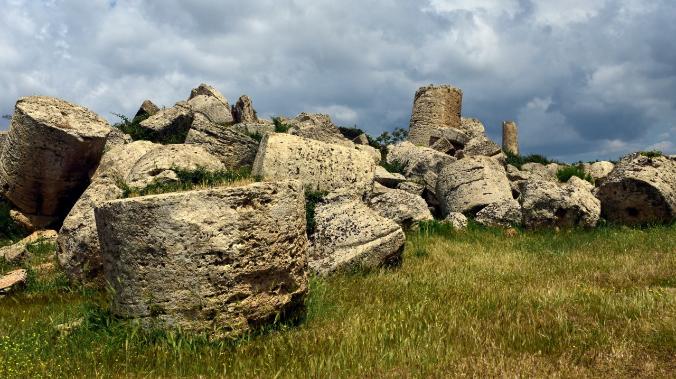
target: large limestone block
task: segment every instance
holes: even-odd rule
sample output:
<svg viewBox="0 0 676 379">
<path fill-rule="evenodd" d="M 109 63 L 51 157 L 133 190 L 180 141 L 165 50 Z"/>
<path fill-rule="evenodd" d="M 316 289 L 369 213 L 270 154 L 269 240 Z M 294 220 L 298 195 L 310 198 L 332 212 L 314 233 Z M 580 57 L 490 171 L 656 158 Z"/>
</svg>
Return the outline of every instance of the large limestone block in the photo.
<svg viewBox="0 0 676 379">
<path fill-rule="evenodd" d="M 59 232 L 57 257 L 61 266 L 71 280 L 79 281 L 98 278 L 102 278 L 102 258 L 98 235 L 95 222 L 94 209 L 107 201 L 121 198 L 124 192 L 118 185 L 118 181 L 124 181 L 136 162 L 147 153 L 159 145 L 146 141 L 137 141 L 132 143 L 114 148 L 105 154 L 89 186 L 67 215 Z"/>
<path fill-rule="evenodd" d="M 310 268 L 316 273 L 322 275 L 359 270 L 368 270 L 399 263 L 405 242 L 405 236 L 401 227 L 393 221 L 379 215 L 359 200 L 347 199 L 330 200 L 318 205 L 315 211 L 315 222 L 316 228 L 313 237 L 313 246 L 310 253 Z"/>
<path fill-rule="evenodd" d="M 676 220 L 676 159 L 672 157 L 648 157 L 637 154 L 632 154 L 622 159 L 604 180 L 596 194 L 602 203 L 603 217 L 612 222 L 633 225 L 656 223 L 668 223 Z"/>
<path fill-rule="evenodd" d="M 484 136 L 479 136 L 469 141 L 465 146 L 463 152 L 465 156 L 495 156 L 501 153 L 502 149 L 495 142 Z"/>
<path fill-rule="evenodd" d="M 196 97 L 200 96 L 204 96 L 213 97 L 220 101 L 220 102 L 224 104 L 228 104 L 227 98 L 219 91 L 214 87 L 210 85 L 202 83 L 197 87 L 191 90 L 191 93 L 188 99 L 189 101 Z"/>
<path fill-rule="evenodd" d="M 587 188 L 571 184 L 559 184 L 549 181 L 538 179 L 520 182 L 520 194 L 519 201 L 522 207 L 524 225 L 531 230 L 544 227 L 594 227 L 599 220 L 601 211 L 600 203 Z"/>
<path fill-rule="evenodd" d="M 205 117 L 211 122 L 221 125 L 230 125 L 235 122 L 231 113 L 231 109 L 227 103 L 223 103 L 215 97 L 203 95 L 199 95 L 189 100 L 188 104 L 193 112 L 196 114 L 200 114 Z"/>
<path fill-rule="evenodd" d="M 116 316 L 140 320 L 142 325 L 170 328 L 179 327 L 184 331 L 209 334 L 214 337 L 233 336 L 274 321 L 277 316 L 292 316 L 302 309 L 307 287 L 308 242 L 305 231 L 304 190 L 299 181 L 282 181 L 142 197 L 107 202 L 96 209 L 96 220 L 103 253 L 105 275 L 113 289 L 112 310 Z"/>
<path fill-rule="evenodd" d="M 203 147 L 197 145 L 184 144 L 180 145 L 162 145 L 156 147 L 142 156 L 133 166 L 126 178 L 126 184 L 131 187 L 142 188 L 156 181 L 172 181 L 177 179 L 174 169 L 191 170 L 195 170 L 199 168 L 209 171 L 214 171 L 223 170 L 226 168 L 219 158 L 211 154 Z"/>
<path fill-rule="evenodd" d="M 354 143 L 342 135 L 337 126 L 333 123 L 328 115 L 322 114 L 302 113 L 292 119 L 283 122 L 289 126 L 288 133 L 293 135 L 323 142 L 328 143 L 341 145 L 349 147 L 354 147 Z"/>
<path fill-rule="evenodd" d="M 452 212 L 458 212 L 466 214 L 475 214 L 489 204 L 505 201 L 513 198 L 510 186 L 504 168 L 494 159 L 482 156 L 465 158 L 445 166 L 439 175 L 437 183 L 437 193 L 443 214 L 448 214 Z"/>
<path fill-rule="evenodd" d="M 417 146 L 407 141 L 394 145 L 387 146 L 388 151 L 386 160 L 390 164 L 397 164 L 403 167 L 403 174 L 408 178 L 423 178 L 429 172 L 438 174 L 445 165 L 455 162 L 455 158 L 430 148 Z"/>
<path fill-rule="evenodd" d="M 386 218 L 395 222 L 404 228 L 411 228 L 423 221 L 432 221 L 433 217 L 424 199 L 419 195 L 412 194 L 403 190 L 393 189 L 389 189 L 369 200 L 368 206 L 381 216 Z"/>
<path fill-rule="evenodd" d="M 239 168 L 245 166 L 252 166 L 258 149 L 258 142 L 245 134 L 239 132 L 232 128 L 220 126 L 210 121 L 205 117 L 199 114 L 196 114 L 191 128 L 184 143 L 203 147 L 214 156 L 218 157 L 227 168 Z"/>
<path fill-rule="evenodd" d="M 36 96 L 22 98 L 17 102 L 10 129 L 0 157 L 0 186 L 3 195 L 23 213 L 30 216 L 36 226 L 44 226 L 65 216 L 87 186 L 91 175 L 100 161 L 103 152 L 110 126 L 104 119 L 84 108 L 56 98 Z"/>
<path fill-rule="evenodd" d="M 279 179 L 296 179 L 301 180 L 306 188 L 322 191 L 332 191 L 338 189 L 347 189 L 356 194 L 366 193 L 373 186 L 375 171 L 375 163 L 369 154 L 349 147 L 321 142 L 281 133 L 273 133 L 265 136 L 261 142 L 253 167 L 253 175 L 258 176 L 266 180 Z"/>
<path fill-rule="evenodd" d="M 159 112 L 160 108 L 151 101 L 149 100 L 144 100 L 142 104 L 139 109 L 135 115 L 135 119 L 137 117 L 144 117 L 146 118 L 151 116 Z"/>
<path fill-rule="evenodd" d="M 257 113 L 253 107 L 251 99 L 246 95 L 242 95 L 235 104 L 232 108 L 232 114 L 234 119 L 236 123 L 254 123 L 258 122 Z"/>
<path fill-rule="evenodd" d="M 461 128 L 461 118 L 462 90 L 446 85 L 437 86 L 431 85 L 432 86 L 422 87 L 417 91 L 415 95 L 408 139 L 412 143 L 416 145 L 429 147 L 431 143 L 430 139 L 433 134 L 435 128 Z"/>
<path fill-rule="evenodd" d="M 150 141 L 162 143 L 183 143 L 194 118 L 194 114 L 190 106 L 185 102 L 179 102 L 173 107 L 161 110 L 140 123 L 139 125 L 148 135 Z"/>
<path fill-rule="evenodd" d="M 520 225 L 522 220 L 522 216 L 521 205 L 515 199 L 509 199 L 499 202 L 490 204 L 477 213 L 475 220 L 478 223 L 485 226 L 494 227 L 508 227 Z"/>
</svg>

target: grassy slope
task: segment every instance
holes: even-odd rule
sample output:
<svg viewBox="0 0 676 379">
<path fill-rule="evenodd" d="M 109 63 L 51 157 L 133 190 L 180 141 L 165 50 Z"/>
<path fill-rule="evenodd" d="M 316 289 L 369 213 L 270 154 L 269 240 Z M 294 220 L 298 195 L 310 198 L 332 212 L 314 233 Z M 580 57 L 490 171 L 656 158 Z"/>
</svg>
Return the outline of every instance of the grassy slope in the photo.
<svg viewBox="0 0 676 379">
<path fill-rule="evenodd" d="M 281 326 L 273 331 L 232 343 L 217 343 L 173 334 L 147 334 L 110 317 L 95 304 L 105 304 L 104 295 L 76 289 L 64 289 L 57 274 L 36 281 L 25 294 L 0 300 L 0 377 L 29 376 L 175 376 L 284 377 L 440 377 L 462 375 L 652 377 L 673 377 L 676 373 L 676 226 L 640 230 L 607 228 L 589 232 L 536 233 L 507 238 L 498 231 L 477 229 L 462 234 L 440 230 L 424 232 L 409 238 L 403 266 L 399 269 L 313 281 L 307 320 L 298 327 Z M 53 326 L 85 316 L 87 322 L 70 336 L 59 336 Z"/>
</svg>

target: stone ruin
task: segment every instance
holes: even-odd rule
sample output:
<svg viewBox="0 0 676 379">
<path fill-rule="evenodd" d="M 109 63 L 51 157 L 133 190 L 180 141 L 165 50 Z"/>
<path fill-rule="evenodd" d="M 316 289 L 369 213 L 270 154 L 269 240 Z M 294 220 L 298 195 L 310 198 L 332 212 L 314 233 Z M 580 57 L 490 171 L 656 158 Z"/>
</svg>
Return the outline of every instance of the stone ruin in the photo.
<svg viewBox="0 0 676 379">
<path fill-rule="evenodd" d="M 597 186 L 573 176 L 566 184 L 557 180 L 558 164 L 527 163 L 518 168 L 507 163 L 505 152 L 519 154 L 516 122 L 504 122 L 502 147 L 489 138 L 480 120 L 462 115 L 462 91 L 449 85 L 422 87 L 415 93 L 408 140 L 379 149 L 370 146 L 366 135 L 346 137 L 327 115 L 302 113 L 294 118 L 279 118 L 283 131 L 271 121 L 259 118 L 250 98 L 242 95 L 233 106 L 216 88 L 203 83 L 172 107 L 161 109 L 146 99 L 136 114 L 144 140 L 134 140 L 85 108 L 51 97 L 28 97 L 18 100 L 10 129 L 0 148 L 0 177 L 2 196 L 13 208 L 12 217 L 37 233 L 14 245 L 0 249 L 0 257 L 7 260 L 25 259 L 27 241 L 45 237 L 58 242 L 58 261 L 71 280 L 113 286 L 112 310 L 117 316 L 139 320 L 142 324 L 187 330 L 219 337 L 236 335 L 261 326 L 280 316 L 290 318 L 302 315 L 309 275 L 330 275 L 396 265 L 401 261 L 406 232 L 435 217 L 459 229 L 467 227 L 468 218 L 488 227 L 529 229 L 596 226 L 601 218 L 622 224 L 671 223 L 676 219 L 676 157 L 629 155 L 618 163 L 598 162 L 583 166 Z M 177 183 L 181 170 L 250 170 L 253 177 L 232 185 L 126 198 L 128 189 Z M 0 278 L 0 294 L 26 278 L 23 271 Z M 323 195 L 316 204 L 306 203 L 312 192 Z"/>
</svg>

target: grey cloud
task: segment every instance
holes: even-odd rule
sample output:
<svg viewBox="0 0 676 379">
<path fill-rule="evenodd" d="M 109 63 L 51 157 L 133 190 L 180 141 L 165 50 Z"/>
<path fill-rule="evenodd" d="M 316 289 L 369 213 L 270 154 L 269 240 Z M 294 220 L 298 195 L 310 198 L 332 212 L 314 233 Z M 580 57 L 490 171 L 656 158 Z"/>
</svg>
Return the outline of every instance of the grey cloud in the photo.
<svg viewBox="0 0 676 379">
<path fill-rule="evenodd" d="M 213 84 L 232 100 L 244 92 L 250 95 L 260 113 L 268 116 L 318 110 L 329 112 L 339 123 L 356 124 L 373 134 L 408 125 L 413 94 L 418 86 L 433 83 L 451 83 L 464 89 L 463 113 L 483 119 L 492 138 L 499 139 L 501 120 L 516 119 L 520 124 L 524 151 L 542 153 L 569 160 L 616 157 L 631 150 L 660 146 L 672 153 L 676 144 L 676 72 L 674 44 L 676 5 L 666 0 L 645 4 L 636 0 L 497 1 L 433 0 L 426 1 L 348 0 L 339 2 L 311 0 L 208 1 L 74 0 L 34 1 L 0 0 L 4 12 L 0 16 L 0 81 L 5 85 L 0 94 L 0 113 L 9 113 L 17 97 L 37 93 L 58 96 L 84 105 L 112 119 L 111 111 L 131 114 L 145 97 L 167 106 L 186 97 L 190 89 L 202 81 Z"/>
</svg>

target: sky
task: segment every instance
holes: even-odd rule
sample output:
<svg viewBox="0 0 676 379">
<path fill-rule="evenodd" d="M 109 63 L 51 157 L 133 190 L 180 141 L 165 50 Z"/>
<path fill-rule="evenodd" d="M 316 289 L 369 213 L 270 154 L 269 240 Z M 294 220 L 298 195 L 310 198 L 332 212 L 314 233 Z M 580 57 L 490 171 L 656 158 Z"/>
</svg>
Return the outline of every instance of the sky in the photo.
<svg viewBox="0 0 676 379">
<path fill-rule="evenodd" d="M 631 151 L 658 149 L 671 154 L 676 153 L 676 4 L 674 0 L 398 0 L 250 0 L 246 1 L 176 0 L 0 0 L 0 114 L 10 114 L 18 97 L 50 94 L 84 106 L 115 122 L 114 112 L 132 116 L 145 98 L 167 107 L 187 98 L 191 89 L 204 82 L 217 87 L 233 104 L 242 93 L 250 96 L 259 114 L 268 117 L 309 112 L 328 113 L 338 125 L 357 126 L 374 135 L 398 127 L 407 128 L 415 89 L 428 84 L 450 84 L 464 90 L 462 115 L 482 119 L 491 138 L 500 143 L 502 120 L 516 120 L 519 125 L 522 153 L 539 153 L 565 161 L 615 159 Z M 1 119 L 0 129 L 6 129 L 9 121 Z"/>
</svg>

